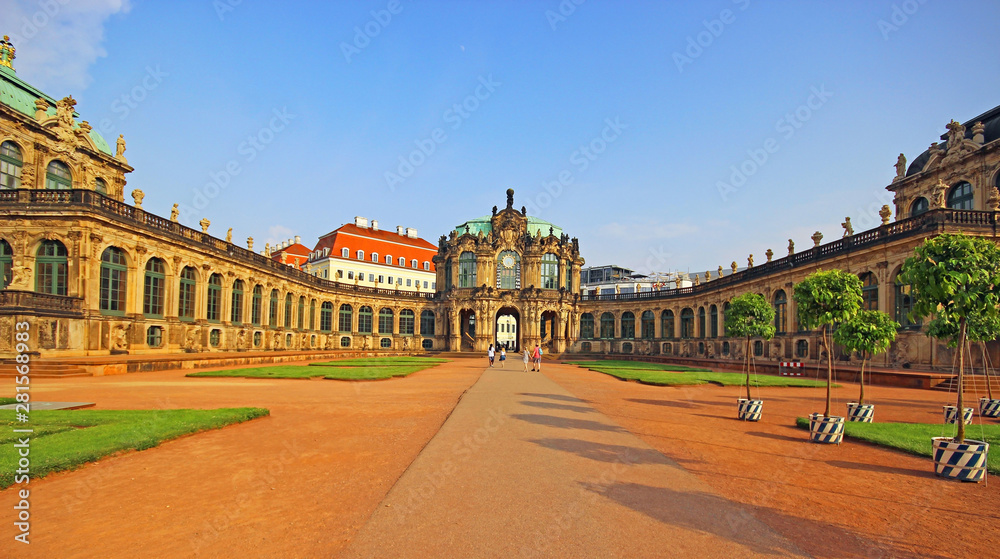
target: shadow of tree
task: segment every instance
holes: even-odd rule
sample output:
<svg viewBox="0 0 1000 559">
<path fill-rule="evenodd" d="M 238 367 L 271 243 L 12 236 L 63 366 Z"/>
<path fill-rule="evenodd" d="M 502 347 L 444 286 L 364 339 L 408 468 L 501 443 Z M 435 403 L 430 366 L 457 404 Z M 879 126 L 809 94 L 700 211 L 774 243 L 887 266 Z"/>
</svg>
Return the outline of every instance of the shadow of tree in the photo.
<svg viewBox="0 0 1000 559">
<path fill-rule="evenodd" d="M 610 463 L 619 462 L 629 464 L 661 464 L 676 467 L 676 464 L 654 449 L 646 449 L 620 445 L 615 445 L 598 443 L 576 439 L 562 438 L 543 438 L 528 441 L 546 448 L 568 452 L 584 458 Z"/>
<path fill-rule="evenodd" d="M 928 479 L 937 477 L 931 469 L 923 470 L 908 469 L 871 464 L 843 461 L 832 460 L 826 462 L 828 465 L 839 468 L 891 474 L 892 475 L 905 475 Z"/>
<path fill-rule="evenodd" d="M 518 393 L 519 396 L 526 396 L 544 398 L 560 401 L 570 402 L 587 403 L 588 401 L 573 397 L 561 395 L 553 394 L 525 393 Z"/>
<path fill-rule="evenodd" d="M 510 417 L 535 424 L 567 429 L 575 429 L 597 431 L 605 431 L 622 433 L 627 431 L 618 426 L 610 424 L 587 420 L 560 417 L 547 415 L 533 414 L 514 414 Z"/>
<path fill-rule="evenodd" d="M 593 408 L 547 402 L 521 401 L 520 404 L 527 406 L 548 409 L 553 409 L 569 411 L 581 413 L 594 413 L 595 411 Z"/>
<path fill-rule="evenodd" d="M 684 408 L 695 408 L 700 407 L 689 402 L 682 401 L 660 400 L 629 398 L 626 399 L 626 401 L 643 404 L 671 407 Z"/>
</svg>

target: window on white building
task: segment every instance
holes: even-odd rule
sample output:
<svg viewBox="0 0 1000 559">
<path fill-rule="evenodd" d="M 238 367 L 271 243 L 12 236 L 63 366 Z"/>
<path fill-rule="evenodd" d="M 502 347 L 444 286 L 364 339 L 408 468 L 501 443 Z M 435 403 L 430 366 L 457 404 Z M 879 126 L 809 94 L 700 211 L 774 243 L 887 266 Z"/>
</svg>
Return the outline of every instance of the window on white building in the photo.
<svg viewBox="0 0 1000 559">
<path fill-rule="evenodd" d="M 364 251 L 362 250 L 357 250 L 356 254 L 356 258 L 359 260 L 364 260 Z"/>
<path fill-rule="evenodd" d="M 417 269 L 418 267 L 418 260 L 416 259 L 412 259 L 411 262 L 411 266 L 413 269 Z"/>
<path fill-rule="evenodd" d="M 409 279 L 408 277 L 406 280 L 406 285 L 407 287 L 411 287 L 412 286 L 410 277 Z"/>
<path fill-rule="evenodd" d="M 429 271 L 430 267 L 430 265 L 429 261 L 424 261 L 423 264 L 423 269 Z"/>
<path fill-rule="evenodd" d="M 375 282 L 375 275 L 373 274 L 369 274 L 369 281 L 371 282 Z"/>
<path fill-rule="evenodd" d="M 423 283 L 423 288 L 427 289 L 428 287 L 428 283 L 429 282 L 425 281 Z"/>
<path fill-rule="evenodd" d="M 342 256 L 344 258 L 349 258 L 349 249 L 347 248 L 342 248 L 342 252 L 341 250 Z"/>
<path fill-rule="evenodd" d="M 406 261 L 405 257 L 399 257 L 398 265 L 401 267 L 405 267 L 406 263 Z"/>
<path fill-rule="evenodd" d="M 354 279 L 354 272 L 352 271 L 348 271 L 348 274 L 347 278 L 350 279 Z"/>
</svg>

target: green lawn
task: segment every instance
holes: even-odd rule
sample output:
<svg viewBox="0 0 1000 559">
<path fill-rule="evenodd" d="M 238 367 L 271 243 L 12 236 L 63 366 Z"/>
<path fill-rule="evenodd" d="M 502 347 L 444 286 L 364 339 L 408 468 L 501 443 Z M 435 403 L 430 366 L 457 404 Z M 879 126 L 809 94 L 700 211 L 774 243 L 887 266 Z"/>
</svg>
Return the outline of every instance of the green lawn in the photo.
<svg viewBox="0 0 1000 559">
<path fill-rule="evenodd" d="M 276 366 L 190 373 L 187 377 L 225 377 L 307 379 L 320 377 L 333 380 L 378 380 L 396 377 L 404 377 L 416 372 L 435 366 L 437 363 L 382 365 L 360 367 L 356 366 L 335 366 L 283 365 Z"/>
<path fill-rule="evenodd" d="M 437 364 L 447 362 L 447 359 L 420 357 L 378 357 L 376 358 L 365 358 L 349 359 L 334 361 L 314 363 L 308 365 L 313 366 L 352 367 L 386 366 L 395 365 L 406 365 L 410 366 L 420 364 Z"/>
<path fill-rule="evenodd" d="M 740 386 L 745 384 L 745 375 L 741 373 L 715 372 L 704 370 L 693 370 L 676 372 L 672 370 L 652 370 L 645 367 L 627 368 L 588 365 L 588 369 L 615 377 L 624 380 L 632 380 L 651 385 L 666 386 L 700 385 L 710 383 L 716 383 L 725 386 Z M 825 382 L 799 377 L 787 377 L 764 375 L 751 376 L 751 386 L 766 387 L 826 387 Z"/>
<path fill-rule="evenodd" d="M 70 470 L 118 452 L 152 448 L 164 441 L 205 430 L 214 429 L 268 415 L 269 410 L 261 408 L 232 408 L 208 410 L 83 410 L 33 411 L 30 415 L 31 423 L 16 422 L 14 410 L 0 410 L 0 489 L 8 487 L 14 483 L 17 468 L 18 452 L 14 445 L 19 437 L 30 436 L 31 479 L 36 479 L 57 471 Z M 33 428 L 30 434 L 14 433 L 12 429 Z"/>
<path fill-rule="evenodd" d="M 0 397 L 0 405 L 4 405 L 17 403 L 16 399 L 14 398 Z"/>
<path fill-rule="evenodd" d="M 633 369 L 654 370 L 679 371 L 696 371 L 709 372 L 709 369 L 688 367 L 679 365 L 622 360 L 597 360 L 593 361 L 571 361 L 566 363 L 589 368 L 591 367 Z"/>
<path fill-rule="evenodd" d="M 944 436 L 949 437 L 955 435 L 955 426 L 940 424 L 871 423 L 845 422 L 845 436 L 916 455 L 932 458 L 931 438 Z M 1000 424 L 979 425 L 973 424 L 966 427 L 966 438 L 988 442 L 994 449 L 1000 442 Z M 988 459 L 988 471 L 993 474 L 1000 474 L 1000 465 L 997 461 Z M 798 418 L 796 423 L 799 428 L 809 429 L 809 418 Z"/>
</svg>

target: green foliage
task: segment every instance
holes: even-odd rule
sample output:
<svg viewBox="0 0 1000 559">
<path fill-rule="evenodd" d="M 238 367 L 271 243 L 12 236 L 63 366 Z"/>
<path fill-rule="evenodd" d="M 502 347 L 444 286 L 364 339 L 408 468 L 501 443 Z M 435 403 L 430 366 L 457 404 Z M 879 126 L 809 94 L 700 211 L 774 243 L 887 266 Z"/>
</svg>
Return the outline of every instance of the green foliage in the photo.
<svg viewBox="0 0 1000 559">
<path fill-rule="evenodd" d="M 862 282 L 856 275 L 837 269 L 826 271 L 818 270 L 794 286 L 794 298 L 800 323 L 808 329 L 812 329 L 826 325 L 845 322 L 857 313 L 862 303 Z"/>
<path fill-rule="evenodd" d="M 910 284 L 915 301 L 912 315 L 918 318 L 933 315 L 935 319 L 928 325 L 928 335 L 947 340 L 953 346 L 957 343 L 961 319 L 967 319 L 970 337 L 993 339 L 1000 328 L 1000 248 L 990 239 L 960 234 L 942 234 L 925 241 L 904 264 L 899 277 L 902 283 Z"/>
<path fill-rule="evenodd" d="M 16 398 L 0 397 L 0 405 L 4 405 L 13 404 L 17 402 Z"/>
<path fill-rule="evenodd" d="M 853 317 L 840 325 L 833 336 L 834 341 L 849 350 L 864 354 L 868 357 L 886 351 L 891 343 L 895 339 L 897 331 L 900 325 L 887 314 L 881 311 L 867 310 L 861 310 Z"/>
<path fill-rule="evenodd" d="M 726 335 L 734 337 L 762 337 L 769 340 L 775 335 L 776 329 L 774 324 L 775 310 L 760 294 L 750 293 L 744 293 L 731 300 L 730 305 L 725 314 L 725 327 Z"/>
</svg>

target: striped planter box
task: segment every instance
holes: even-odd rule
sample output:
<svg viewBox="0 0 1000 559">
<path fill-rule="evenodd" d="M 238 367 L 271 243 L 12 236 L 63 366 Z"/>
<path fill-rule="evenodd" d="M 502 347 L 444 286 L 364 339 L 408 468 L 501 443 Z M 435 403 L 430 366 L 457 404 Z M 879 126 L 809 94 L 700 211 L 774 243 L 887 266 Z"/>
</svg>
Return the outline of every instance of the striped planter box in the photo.
<svg viewBox="0 0 1000 559">
<path fill-rule="evenodd" d="M 987 458 L 990 444 L 984 442 L 967 439 L 961 444 L 948 437 L 936 437 L 932 439 L 933 458 L 935 466 L 935 472 L 938 476 L 970 482 L 980 482 L 986 478 Z"/>
<path fill-rule="evenodd" d="M 957 421 L 957 406 L 943 406 L 944 419 L 946 424 L 955 424 Z M 968 425 L 972 423 L 974 408 L 964 408 L 963 420 L 966 425 Z"/>
<path fill-rule="evenodd" d="M 738 401 L 738 419 L 746 421 L 759 421 L 761 417 L 763 400 L 751 400 L 740 398 Z"/>
<path fill-rule="evenodd" d="M 872 423 L 874 414 L 874 404 L 869 404 L 847 403 L 848 413 L 848 420 L 852 422 L 863 422 Z"/>
<path fill-rule="evenodd" d="M 1000 417 L 1000 399 L 980 398 L 980 416 L 987 417 L 996 418 Z"/>
<path fill-rule="evenodd" d="M 813 442 L 828 444 L 839 444 L 843 441 L 844 427 L 844 417 L 832 416 L 824 416 L 823 414 L 815 413 L 810 415 L 810 437 Z"/>
</svg>

